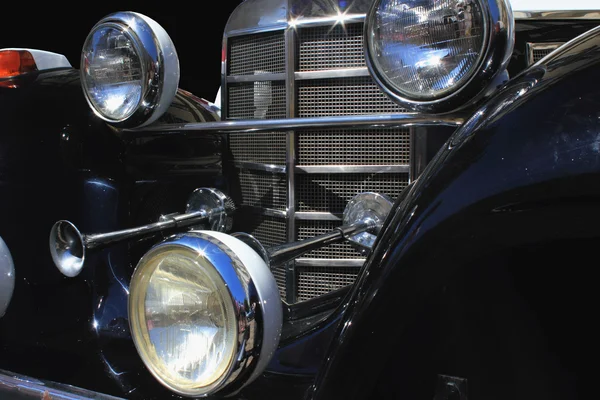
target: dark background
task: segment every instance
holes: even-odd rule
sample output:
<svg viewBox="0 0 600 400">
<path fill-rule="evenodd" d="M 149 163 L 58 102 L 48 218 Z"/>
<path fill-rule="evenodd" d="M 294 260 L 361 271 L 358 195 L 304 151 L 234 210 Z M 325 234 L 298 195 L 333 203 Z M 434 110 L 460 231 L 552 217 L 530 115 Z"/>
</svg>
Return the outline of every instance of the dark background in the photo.
<svg viewBox="0 0 600 400">
<path fill-rule="evenodd" d="M 81 3 L 68 3 L 52 0 L 42 3 L 32 3 L 22 0 L 2 5 L 2 17 L 0 21 L 0 48 L 13 47 L 25 47 L 51 51 L 65 55 L 73 67 L 79 68 L 79 55 L 85 39 L 94 24 L 107 14 L 118 11 L 135 11 L 146 15 L 155 20 L 166 29 L 174 43 L 180 59 L 181 78 L 180 87 L 209 100 L 214 100 L 220 83 L 220 69 L 222 34 L 229 15 L 241 1 L 237 0 L 198 1 L 191 3 L 181 1 L 141 2 L 124 1 L 118 2 L 113 0 Z"/>
</svg>

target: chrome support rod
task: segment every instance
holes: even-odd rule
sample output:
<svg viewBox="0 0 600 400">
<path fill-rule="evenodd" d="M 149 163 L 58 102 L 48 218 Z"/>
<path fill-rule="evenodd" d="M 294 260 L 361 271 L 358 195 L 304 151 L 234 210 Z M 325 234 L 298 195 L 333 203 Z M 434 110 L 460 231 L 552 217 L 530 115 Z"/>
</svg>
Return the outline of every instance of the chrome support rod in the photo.
<svg viewBox="0 0 600 400">
<path fill-rule="evenodd" d="M 375 239 L 382 228 L 384 222 L 391 210 L 393 205 L 392 201 L 386 196 L 371 192 L 364 192 L 353 197 L 348 203 L 344 211 L 343 225 L 336 228 L 324 234 L 310 238 L 267 248 L 262 245 L 258 239 L 246 233 L 239 232 L 231 234 L 248 245 L 259 254 L 268 266 L 272 269 L 277 266 L 284 264 L 310 251 L 338 242 L 348 241 L 362 251 L 368 251 L 373 247 Z"/>
<path fill-rule="evenodd" d="M 59 220 L 52 227 L 49 239 L 49 249 L 54 263 L 62 274 L 69 277 L 77 276 L 83 268 L 88 250 L 96 249 L 123 241 L 146 238 L 162 231 L 180 229 L 201 224 L 207 229 L 223 232 L 228 231 L 232 226 L 231 215 L 235 208 L 232 200 L 219 190 L 212 188 L 198 188 L 189 196 L 185 213 L 175 213 L 161 216 L 157 222 L 131 228 L 104 233 L 84 234 L 71 222 L 66 220 Z"/>
<path fill-rule="evenodd" d="M 116 242 L 136 238 L 148 236 L 152 234 L 171 229 L 182 228 L 189 226 L 208 222 L 209 214 L 206 210 L 201 210 L 190 213 L 180 214 L 173 214 L 162 217 L 160 221 L 146 225 L 127 229 L 104 233 L 90 234 L 82 234 L 83 244 L 89 249 L 93 249 L 109 245 Z"/>
<path fill-rule="evenodd" d="M 177 124 L 159 124 L 138 129 L 124 130 L 135 134 L 146 135 L 157 134 L 155 135 L 170 134 L 175 131 L 180 132 L 201 133 L 209 131 L 216 131 L 226 133 L 233 133 L 266 132 L 276 130 L 294 131 L 318 128 L 372 128 L 412 126 L 442 126 L 459 127 L 465 122 L 465 115 L 460 114 L 442 115 L 431 115 L 420 113 L 404 113 L 402 114 L 381 114 L 346 116 L 313 117 L 307 118 L 268 119 L 262 120 L 231 120 L 212 122 Z"/>
<path fill-rule="evenodd" d="M 269 260 L 270 267 L 272 268 L 287 262 L 308 252 L 328 245 L 346 240 L 351 236 L 371 230 L 378 227 L 376 222 L 372 220 L 365 221 L 345 226 L 341 226 L 334 229 L 327 233 L 317 236 L 299 241 L 266 248 L 266 252 Z"/>
</svg>

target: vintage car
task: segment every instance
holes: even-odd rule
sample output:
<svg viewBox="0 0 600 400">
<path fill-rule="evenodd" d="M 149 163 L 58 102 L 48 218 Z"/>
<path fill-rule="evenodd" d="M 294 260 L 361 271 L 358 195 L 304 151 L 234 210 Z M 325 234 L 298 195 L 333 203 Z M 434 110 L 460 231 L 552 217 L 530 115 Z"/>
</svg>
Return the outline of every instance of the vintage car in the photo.
<svg viewBox="0 0 600 400">
<path fill-rule="evenodd" d="M 600 13 L 591 1 L 543 3 L 501 0 L 246 0 L 235 9 L 223 32 L 222 81 L 217 99 L 206 100 L 179 88 L 178 54 L 166 30 L 147 16 L 129 11 L 111 13 L 96 24 L 83 44 L 80 68 L 73 68 L 66 57 L 40 49 L 0 49 L 0 398 L 83 399 L 156 399 L 189 397 L 251 399 L 574 399 L 582 396 L 595 349 L 593 265 L 600 239 Z"/>
</svg>

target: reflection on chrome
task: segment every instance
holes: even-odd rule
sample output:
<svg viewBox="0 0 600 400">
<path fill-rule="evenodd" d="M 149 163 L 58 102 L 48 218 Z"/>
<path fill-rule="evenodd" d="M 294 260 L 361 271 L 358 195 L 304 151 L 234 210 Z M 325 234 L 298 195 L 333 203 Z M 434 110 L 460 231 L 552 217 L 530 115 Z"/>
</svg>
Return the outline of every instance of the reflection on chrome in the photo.
<svg viewBox="0 0 600 400">
<path fill-rule="evenodd" d="M 194 396 L 202 396 L 218 392 L 225 395 L 235 393 L 262 373 L 278 345 L 282 326 L 282 305 L 275 279 L 260 256 L 240 240 L 220 232 L 208 231 L 190 231 L 170 238 L 155 246 L 142 257 L 133 274 L 130 287 L 129 312 L 132 336 L 140 356 L 152 374 L 164 385 L 178 394 Z"/>
<path fill-rule="evenodd" d="M 126 240 L 146 238 L 163 231 L 194 226 L 200 226 L 219 231 L 226 231 L 230 229 L 232 224 L 232 214 L 235 208 L 233 201 L 219 190 L 212 188 L 199 188 L 194 190 L 188 199 L 185 214 L 177 213 L 161 216 L 158 222 L 127 229 L 104 233 L 84 234 L 71 222 L 66 220 L 59 220 L 52 227 L 49 238 L 49 248 L 54 263 L 61 272 L 68 277 L 75 277 L 80 273 L 84 265 L 88 250 L 97 249 Z"/>
</svg>

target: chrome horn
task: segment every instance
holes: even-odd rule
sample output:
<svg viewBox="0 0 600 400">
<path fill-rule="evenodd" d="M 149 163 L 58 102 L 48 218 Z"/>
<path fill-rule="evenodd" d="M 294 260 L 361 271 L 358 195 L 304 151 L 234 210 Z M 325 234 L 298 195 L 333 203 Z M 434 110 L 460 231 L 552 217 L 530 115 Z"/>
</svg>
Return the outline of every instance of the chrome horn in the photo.
<svg viewBox="0 0 600 400">
<path fill-rule="evenodd" d="M 283 264 L 310 251 L 332 244 L 348 240 L 361 250 L 365 252 L 371 249 L 384 221 L 391 210 L 393 203 L 387 196 L 370 192 L 357 194 L 347 205 L 343 215 L 343 225 L 321 235 L 295 242 L 265 248 L 257 239 L 247 233 L 236 233 L 230 234 L 248 245 L 259 254 L 270 268 Z"/>
<path fill-rule="evenodd" d="M 158 222 L 136 227 L 112 232 L 91 234 L 82 234 L 74 224 L 66 220 L 57 221 L 53 226 L 50 233 L 49 242 L 50 252 L 54 263 L 61 272 L 68 277 L 75 277 L 80 273 L 84 265 L 87 251 L 104 247 L 121 241 L 146 237 L 162 231 L 201 225 L 208 229 L 223 232 L 230 230 L 232 223 L 231 215 L 235 208 L 233 201 L 219 190 L 212 188 L 199 188 L 194 190 L 188 199 L 185 213 L 181 214 L 177 213 L 161 216 Z"/>
</svg>

